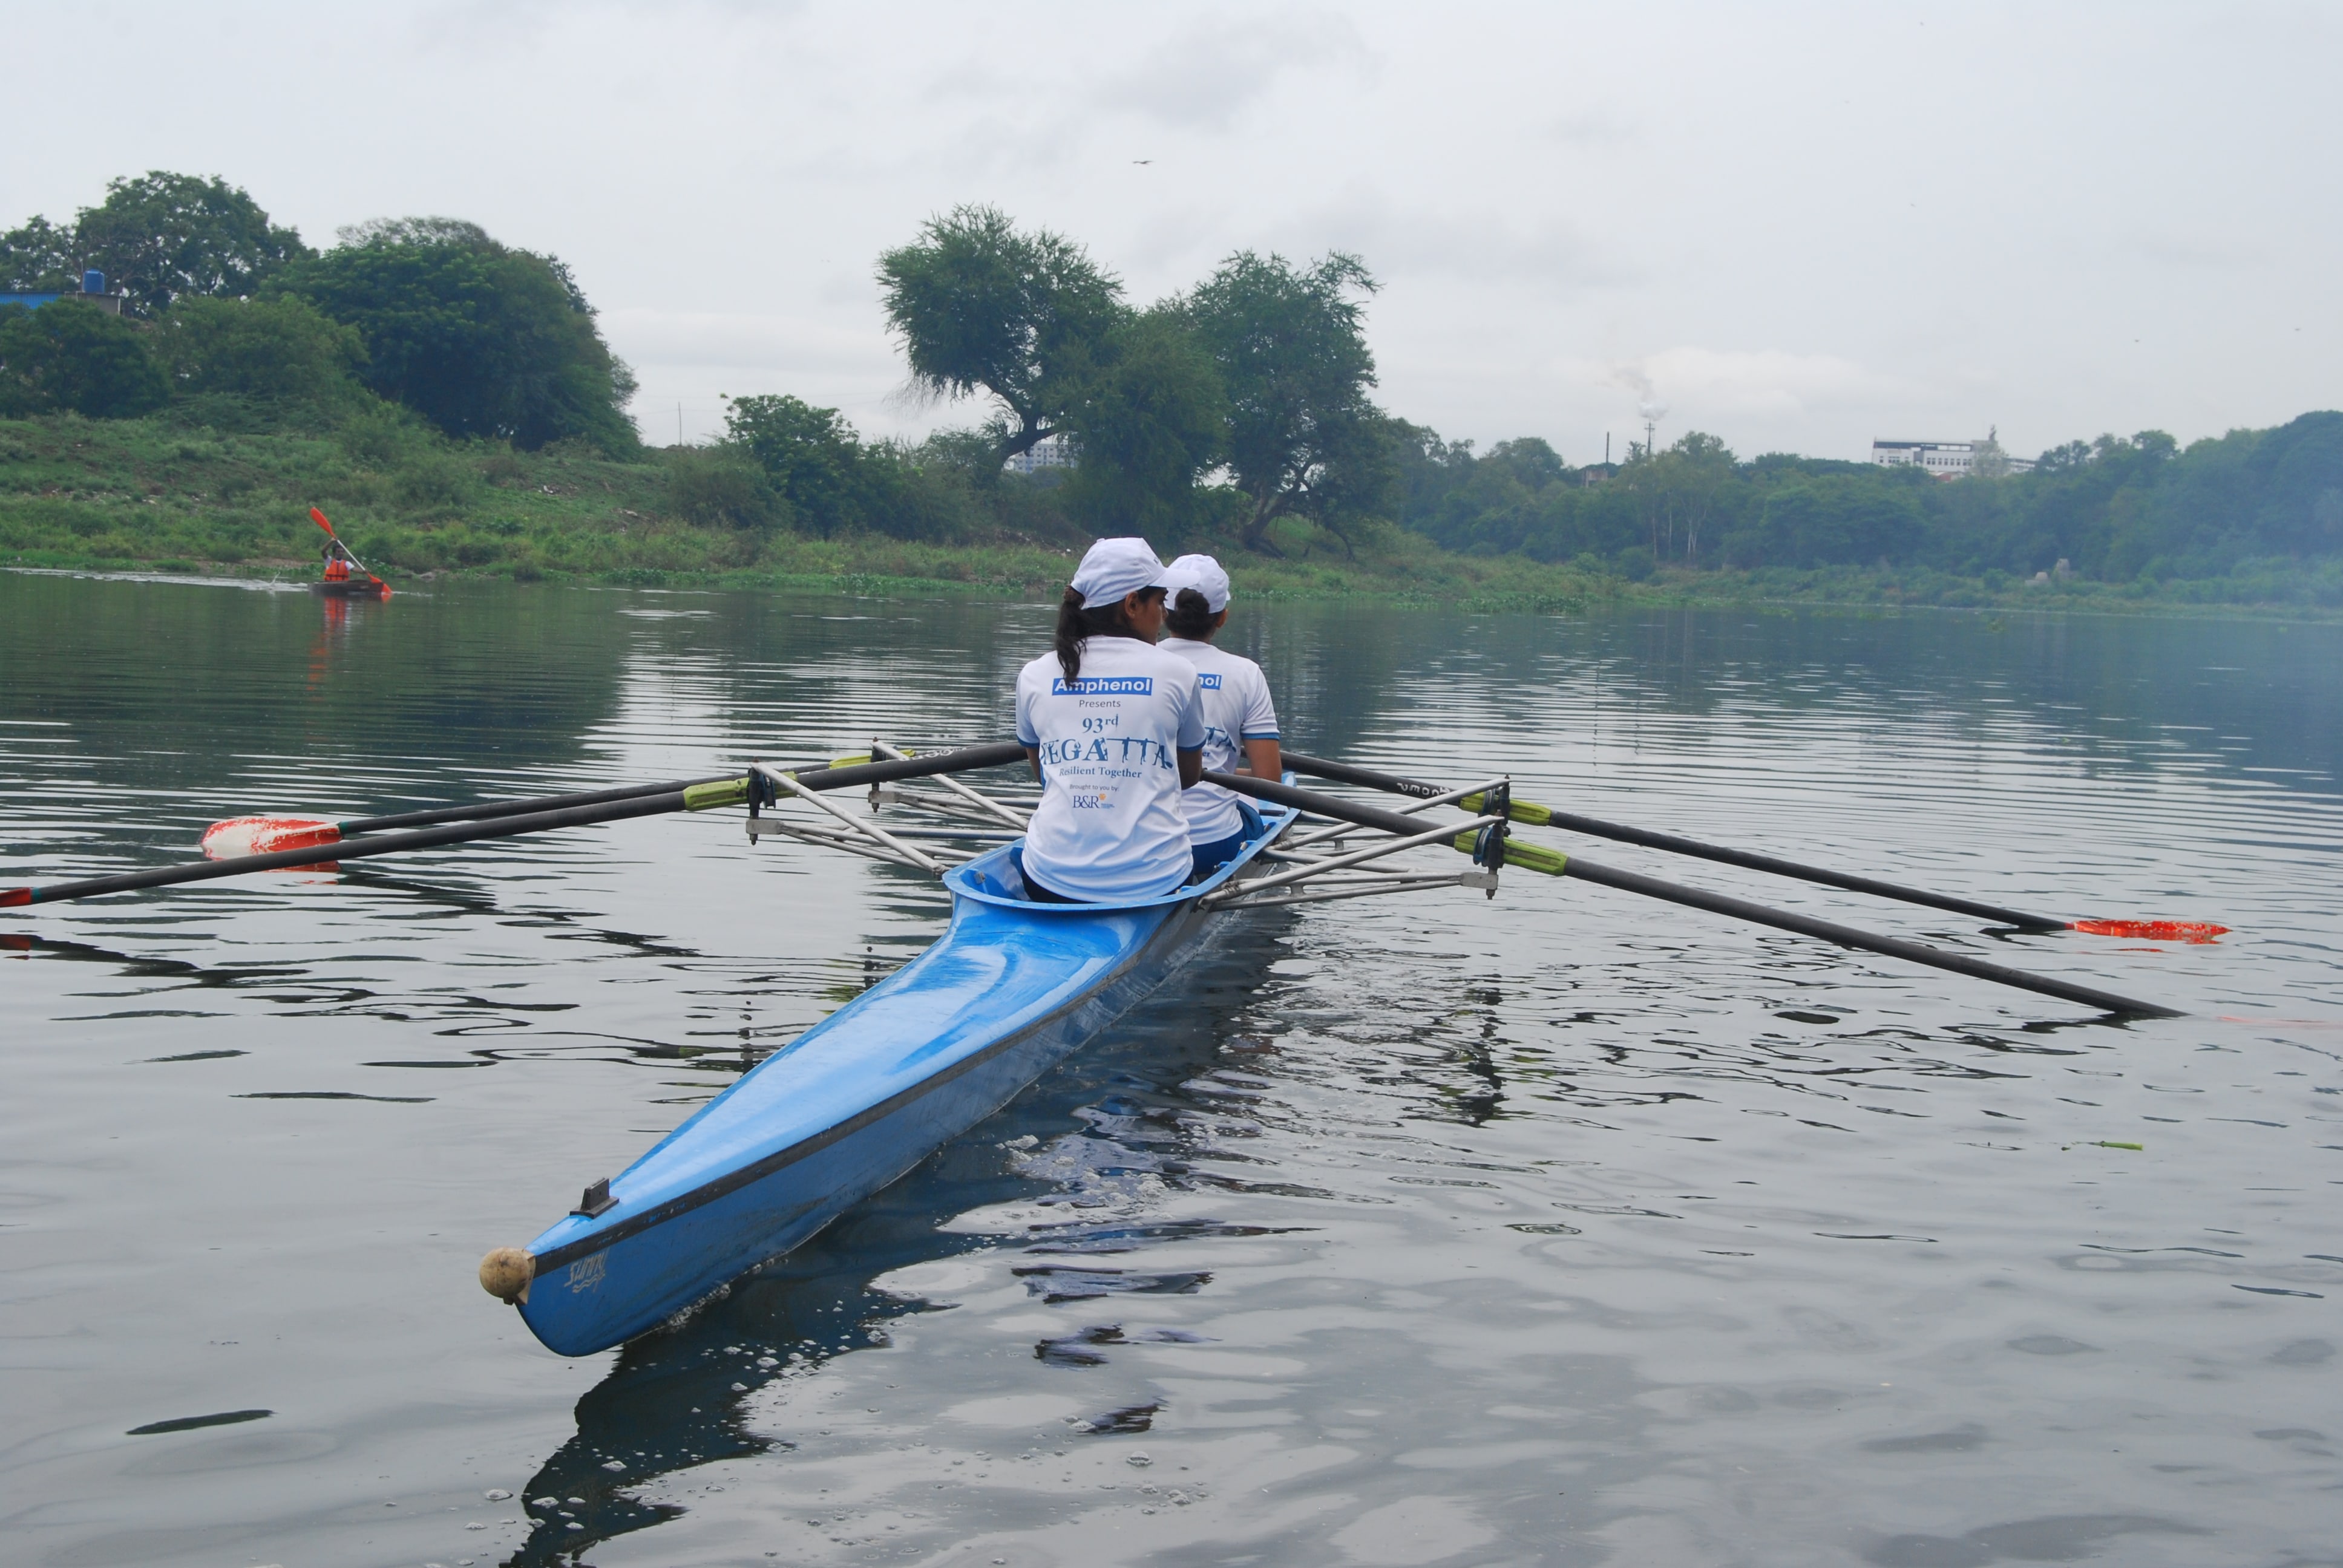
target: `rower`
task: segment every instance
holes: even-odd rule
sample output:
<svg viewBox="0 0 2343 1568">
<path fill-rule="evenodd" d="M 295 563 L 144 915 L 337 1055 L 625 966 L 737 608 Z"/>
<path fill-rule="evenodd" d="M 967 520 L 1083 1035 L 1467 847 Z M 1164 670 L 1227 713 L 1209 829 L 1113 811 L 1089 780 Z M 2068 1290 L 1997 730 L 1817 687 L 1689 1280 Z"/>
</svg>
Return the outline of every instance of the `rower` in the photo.
<svg viewBox="0 0 2343 1568">
<path fill-rule="evenodd" d="M 1061 604 L 1052 650 L 1022 667 L 1016 682 L 1016 734 L 1043 785 L 1042 799 L 1013 859 L 1033 900 L 1046 902 L 1111 902 L 1161 897 L 1186 882 L 1193 866 L 1180 795 L 1202 778 L 1204 723 L 1192 665 L 1154 646 L 1164 615 L 1164 567 L 1143 538 L 1099 539 L 1086 553 Z"/>
<path fill-rule="evenodd" d="M 1212 646 L 1212 638 L 1226 626 L 1232 589 L 1227 571 L 1210 555 L 1180 556 L 1167 569 L 1166 637 L 1160 648 L 1187 660 L 1198 669 L 1198 693 L 1205 721 L 1204 768 L 1216 772 L 1242 771 L 1274 781 L 1282 779 L 1279 724 L 1262 670 L 1254 661 Z M 1263 828 L 1259 815 L 1244 799 L 1218 785 L 1201 783 L 1182 796 L 1193 859 L 1193 878 L 1200 880 L 1237 854 Z"/>
<path fill-rule="evenodd" d="M 350 567 L 346 551 L 337 539 L 329 538 L 325 549 L 326 561 L 323 578 L 328 582 L 345 582 L 350 578 Z"/>
</svg>

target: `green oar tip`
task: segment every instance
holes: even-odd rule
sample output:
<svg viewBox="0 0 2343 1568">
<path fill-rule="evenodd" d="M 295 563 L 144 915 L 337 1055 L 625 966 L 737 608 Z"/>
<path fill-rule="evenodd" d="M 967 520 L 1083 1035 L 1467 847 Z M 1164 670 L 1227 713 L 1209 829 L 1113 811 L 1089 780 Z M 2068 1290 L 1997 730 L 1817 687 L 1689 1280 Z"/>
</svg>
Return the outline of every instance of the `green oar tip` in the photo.
<svg viewBox="0 0 2343 1568">
<path fill-rule="evenodd" d="M 686 810 L 698 811 L 747 803 L 750 780 L 744 777 L 690 786 L 683 790 L 683 801 Z"/>
<path fill-rule="evenodd" d="M 1510 866 L 1559 877 L 1564 875 L 1568 859 L 1567 855 L 1546 846 L 1509 839 L 1505 842 L 1505 863 Z M 1451 846 L 1459 851 L 1469 854 L 1474 852 L 1477 832 L 1469 830 L 1458 835 Z"/>
</svg>

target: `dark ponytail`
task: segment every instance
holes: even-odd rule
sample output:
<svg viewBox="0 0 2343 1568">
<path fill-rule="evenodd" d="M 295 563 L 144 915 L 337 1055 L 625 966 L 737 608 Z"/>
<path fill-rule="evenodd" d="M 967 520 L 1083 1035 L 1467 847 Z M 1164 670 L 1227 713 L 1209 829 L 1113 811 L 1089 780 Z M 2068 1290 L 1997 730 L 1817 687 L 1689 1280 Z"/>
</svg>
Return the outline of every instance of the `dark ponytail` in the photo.
<svg viewBox="0 0 2343 1568">
<path fill-rule="evenodd" d="M 1195 588 L 1182 588 L 1167 611 L 1166 629 L 1173 636 L 1191 640 L 1209 640 L 1214 630 L 1215 613 L 1211 609 L 1203 594 Z"/>
<path fill-rule="evenodd" d="M 1070 684 L 1079 679 L 1083 646 L 1091 637 L 1115 636 L 1146 640 L 1131 623 L 1121 599 L 1092 609 L 1083 609 L 1081 591 L 1069 588 L 1061 602 L 1052 644 L 1065 680 Z M 1142 593 L 1161 593 L 1158 588 L 1138 590 Z"/>
<path fill-rule="evenodd" d="M 1053 638 L 1053 647 L 1066 681 L 1070 684 L 1079 679 L 1082 645 L 1088 634 L 1081 593 L 1069 587 L 1061 599 Z"/>
</svg>

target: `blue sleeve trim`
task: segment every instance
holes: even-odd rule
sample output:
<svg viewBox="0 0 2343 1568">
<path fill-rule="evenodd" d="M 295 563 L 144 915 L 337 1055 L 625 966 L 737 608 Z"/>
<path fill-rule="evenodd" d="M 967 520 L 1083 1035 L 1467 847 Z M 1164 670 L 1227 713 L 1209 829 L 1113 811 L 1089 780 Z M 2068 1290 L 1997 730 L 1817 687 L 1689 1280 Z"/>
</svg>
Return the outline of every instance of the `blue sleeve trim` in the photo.
<svg viewBox="0 0 2343 1568">
<path fill-rule="evenodd" d="M 1202 753 L 1203 748 L 1201 744 L 1194 747 L 1181 747 L 1175 748 L 1180 755 L 1197 755 Z"/>
<path fill-rule="evenodd" d="M 1241 738 L 1245 740 L 1264 739 L 1281 740 L 1282 737 L 1277 731 L 1269 732 L 1244 732 Z"/>
<path fill-rule="evenodd" d="M 1038 749 L 1040 744 L 1037 739 L 1028 737 L 1021 731 L 1017 734 L 1016 739 L 1019 744 L 1030 749 Z"/>
</svg>

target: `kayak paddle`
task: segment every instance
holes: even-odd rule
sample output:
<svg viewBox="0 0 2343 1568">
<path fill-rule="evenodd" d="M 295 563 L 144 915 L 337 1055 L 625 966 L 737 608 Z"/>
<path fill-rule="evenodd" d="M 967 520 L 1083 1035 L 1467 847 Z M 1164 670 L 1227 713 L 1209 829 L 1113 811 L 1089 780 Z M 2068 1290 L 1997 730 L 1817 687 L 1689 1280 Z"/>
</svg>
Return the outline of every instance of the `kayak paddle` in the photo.
<svg viewBox="0 0 2343 1568">
<path fill-rule="evenodd" d="M 1511 819 L 1531 826 L 1550 826 L 1866 894 L 1944 910 L 2031 931 L 2077 930 L 2090 934 L 2186 942 L 2209 942 L 2229 929 L 2207 922 L 2071 920 L 2038 915 L 1683 838 L 1616 824 L 1515 799 L 1511 805 Z M 1294 771 L 1424 799 L 1447 793 L 1442 786 L 1286 751 L 1282 759 Z M 1454 802 L 1462 810 L 1478 812 L 1482 797 L 1469 794 Z"/>
<path fill-rule="evenodd" d="M 1505 864 L 1559 877 L 1571 877 L 1682 905 L 2072 1001 L 2120 1015 L 2178 1018 L 2178 1010 L 1920 944 L 1594 864 L 1544 846 L 1506 839 L 1503 844 Z M 1207 771 L 1205 779 L 1228 789 L 1393 834 L 1414 835 L 1423 832 L 1422 819 L 1253 777 Z M 1460 833 L 1453 847 L 1469 854 L 1481 849 L 1478 833 Z"/>
</svg>

